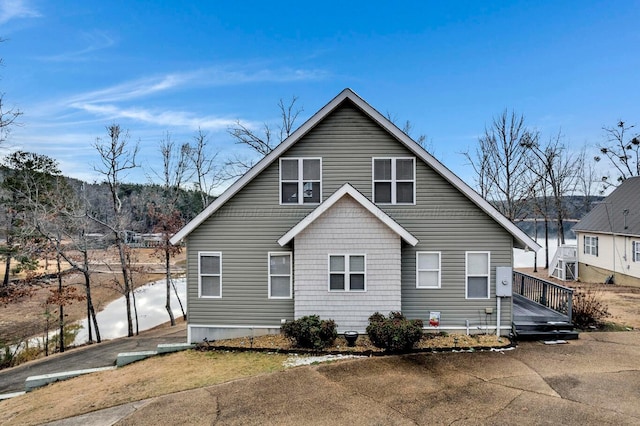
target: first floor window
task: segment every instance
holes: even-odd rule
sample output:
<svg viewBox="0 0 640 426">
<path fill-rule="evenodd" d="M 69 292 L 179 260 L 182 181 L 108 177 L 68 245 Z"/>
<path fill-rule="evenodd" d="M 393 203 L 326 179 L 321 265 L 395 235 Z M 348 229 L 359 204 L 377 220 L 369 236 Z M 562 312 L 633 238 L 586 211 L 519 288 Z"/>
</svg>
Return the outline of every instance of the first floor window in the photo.
<svg viewBox="0 0 640 426">
<path fill-rule="evenodd" d="M 466 252 L 466 298 L 471 299 L 489 299 L 489 285 L 490 257 L 489 252 Z"/>
<path fill-rule="evenodd" d="M 366 287 L 365 278 L 365 255 L 329 255 L 329 291 L 365 291 Z"/>
<path fill-rule="evenodd" d="M 440 252 L 418 252 L 416 261 L 417 267 L 417 279 L 416 288 L 440 288 L 440 271 L 441 267 L 440 256 Z"/>
<path fill-rule="evenodd" d="M 636 262 L 640 262 L 640 241 L 633 241 L 632 244 L 632 253 L 633 261 Z"/>
<path fill-rule="evenodd" d="M 321 178 L 322 172 L 321 159 L 317 158 L 280 158 L 280 182 L 281 204 L 319 204 L 321 200 Z"/>
<path fill-rule="evenodd" d="M 288 299 L 292 297 L 292 270 L 291 253 L 269 253 L 269 298 L 284 298 Z"/>
<path fill-rule="evenodd" d="M 199 254 L 199 297 L 205 297 L 220 298 L 222 295 L 221 253 L 217 252 L 203 252 Z"/>
<path fill-rule="evenodd" d="M 598 237 L 590 236 L 584 236 L 584 246 L 583 250 L 585 254 L 589 254 L 591 255 L 598 256 Z"/>
</svg>

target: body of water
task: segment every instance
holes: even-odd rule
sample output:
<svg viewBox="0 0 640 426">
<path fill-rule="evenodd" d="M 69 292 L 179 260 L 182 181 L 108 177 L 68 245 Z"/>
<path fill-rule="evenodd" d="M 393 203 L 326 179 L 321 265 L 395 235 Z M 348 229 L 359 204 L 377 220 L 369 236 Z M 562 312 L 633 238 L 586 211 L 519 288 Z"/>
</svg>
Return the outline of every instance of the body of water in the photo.
<svg viewBox="0 0 640 426">
<path fill-rule="evenodd" d="M 136 289 L 135 293 L 140 332 L 169 321 L 169 317 L 165 307 L 166 295 L 166 281 L 162 279 L 148 284 Z M 97 313 L 97 319 L 102 339 L 110 339 L 127 336 L 126 304 L 123 296 L 109 303 L 102 311 Z M 173 280 L 186 313 L 186 278 L 180 278 Z M 82 327 L 79 331 L 74 341 L 74 345 L 85 344 L 88 338 L 87 319 L 79 322 Z M 171 292 L 171 307 L 175 318 L 179 318 L 183 315 L 174 291 L 172 287 Z M 133 300 L 131 307 L 133 317 Z M 134 319 L 134 333 L 135 331 L 135 317 Z"/>
<path fill-rule="evenodd" d="M 527 251 L 519 249 L 514 249 L 514 268 L 532 268 L 534 264 L 534 251 Z M 537 266 L 542 269 L 545 265 L 545 258 L 544 239 L 539 239 L 538 243 L 544 247 L 537 252 Z M 549 263 L 551 264 L 552 261 L 558 246 L 558 240 L 549 238 Z M 565 245 L 576 245 L 576 239 L 565 239 Z"/>
</svg>

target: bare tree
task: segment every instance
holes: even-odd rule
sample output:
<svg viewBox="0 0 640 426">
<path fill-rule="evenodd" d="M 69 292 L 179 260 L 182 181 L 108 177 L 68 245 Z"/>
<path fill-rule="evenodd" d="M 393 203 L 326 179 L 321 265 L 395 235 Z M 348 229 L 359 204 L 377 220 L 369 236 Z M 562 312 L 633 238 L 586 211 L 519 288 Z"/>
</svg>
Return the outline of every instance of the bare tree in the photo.
<svg viewBox="0 0 640 426">
<path fill-rule="evenodd" d="M 149 205 L 149 213 L 156 223 L 153 228 L 154 232 L 161 234 L 162 241 L 160 246 L 156 247 L 155 254 L 165 262 L 166 290 L 166 302 L 165 307 L 169 315 L 171 327 L 175 325 L 175 320 L 171 306 L 171 291 L 172 285 L 183 313 L 183 317 L 186 317 L 183 307 L 174 285 L 171 273 L 171 258 L 181 252 L 181 247 L 172 245 L 169 240 L 184 224 L 180 213 L 176 207 L 182 185 L 184 181 L 189 179 L 189 155 L 190 151 L 188 145 L 177 146 L 171 139 L 170 134 L 167 133 L 165 139 L 161 140 L 159 148 L 162 156 L 162 173 L 154 173 L 161 178 L 161 192 L 158 203 Z M 205 139 L 201 132 L 197 140 L 201 142 Z M 199 176 L 199 181 L 206 179 L 206 176 Z"/>
<path fill-rule="evenodd" d="M 192 171 L 188 171 L 189 167 L 185 162 L 184 166 L 185 170 L 182 171 L 182 179 L 187 180 L 194 176 L 195 180 L 194 185 L 196 190 L 200 194 L 202 209 L 206 208 L 212 200 L 212 191 L 224 181 L 223 173 L 217 162 L 218 152 L 212 152 L 207 133 L 199 129 L 194 138 L 194 144 L 181 146 L 179 155 L 180 161 L 188 158 L 190 160 Z"/>
<path fill-rule="evenodd" d="M 276 130 L 268 123 L 263 123 L 262 132 L 258 132 L 248 127 L 238 120 L 235 125 L 229 128 L 228 131 L 235 143 L 249 147 L 254 153 L 258 154 L 260 159 L 268 154 L 279 144 L 293 133 L 295 124 L 299 116 L 303 111 L 302 107 L 297 107 L 296 103 L 299 99 L 293 95 L 288 104 L 281 98 L 278 104 L 280 115 L 280 123 Z M 239 177 L 255 164 L 255 160 L 249 160 L 236 156 L 227 162 L 227 178 L 231 179 Z"/>
<path fill-rule="evenodd" d="M 112 124 L 106 128 L 109 139 L 97 138 L 94 146 L 100 157 L 100 164 L 93 168 L 104 177 L 109 188 L 111 207 L 113 216 L 111 220 L 103 220 L 92 215 L 91 218 L 106 227 L 112 234 L 115 246 L 118 252 L 123 279 L 122 292 L 125 297 L 128 332 L 129 337 L 134 335 L 131 307 L 131 299 L 134 286 L 126 243 L 126 230 L 125 216 L 122 210 L 122 201 L 119 194 L 121 183 L 127 172 L 137 167 L 136 159 L 139 149 L 139 144 L 130 145 L 128 133 L 122 130 L 118 124 Z"/>
<path fill-rule="evenodd" d="M 479 144 L 474 153 L 468 151 L 463 154 L 473 168 L 476 174 L 476 184 L 482 196 L 486 198 L 504 215 L 511 221 L 522 219 L 526 213 L 526 202 L 531 193 L 533 184 L 527 171 L 524 141 L 537 141 L 538 133 L 528 129 L 523 115 L 518 115 L 514 112 L 509 113 L 505 110 L 502 114 L 494 118 L 491 126 L 485 129 L 484 135 L 479 138 Z"/>
<path fill-rule="evenodd" d="M 603 131 L 605 132 L 606 142 L 598 146 L 601 154 L 608 159 L 610 164 L 616 171 L 615 182 L 611 180 L 611 176 L 607 175 L 602 177 L 603 187 L 603 191 L 612 186 L 616 186 L 623 181 L 630 177 L 636 176 L 640 176 L 640 134 L 637 133 L 633 134 L 634 125 L 628 125 L 622 120 L 614 127 L 603 127 Z M 600 155 L 593 158 L 598 163 L 601 159 Z"/>
<path fill-rule="evenodd" d="M 588 156 L 586 147 L 583 147 L 578 155 L 576 169 L 577 167 L 577 187 L 578 191 L 582 196 L 582 209 L 586 214 L 591 210 L 593 199 L 596 193 L 595 187 L 601 179 L 598 176 L 595 166 L 595 160 Z"/>
<path fill-rule="evenodd" d="M 19 109 L 15 108 L 7 108 L 4 99 L 4 93 L 0 93 L 0 143 L 3 143 L 6 139 L 9 133 L 10 129 L 13 124 L 17 124 L 17 119 L 22 113 Z M 4 59 L 0 58 L 0 66 L 4 65 L 3 64 L 3 60 Z M 0 43 L 1 43 L 7 40 L 0 38 Z"/>
<path fill-rule="evenodd" d="M 523 145 L 532 156 L 534 161 L 529 165 L 531 172 L 535 174 L 543 185 L 543 194 L 546 203 L 546 194 L 549 189 L 555 212 L 555 219 L 558 236 L 558 245 L 565 244 L 564 223 L 566 212 L 564 201 L 567 196 L 574 193 L 576 189 L 579 163 L 577 158 L 569 153 L 562 141 L 562 136 L 559 131 L 546 145 L 542 146 L 537 140 L 523 141 Z M 545 230 L 546 244 L 546 267 L 548 270 L 548 232 Z"/>
</svg>

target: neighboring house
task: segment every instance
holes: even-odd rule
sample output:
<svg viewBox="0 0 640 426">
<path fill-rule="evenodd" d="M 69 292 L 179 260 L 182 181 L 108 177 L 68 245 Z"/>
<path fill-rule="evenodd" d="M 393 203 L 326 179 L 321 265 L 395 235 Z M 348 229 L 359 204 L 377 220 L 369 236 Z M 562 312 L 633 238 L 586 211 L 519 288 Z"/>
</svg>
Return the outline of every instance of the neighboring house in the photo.
<svg viewBox="0 0 640 426">
<path fill-rule="evenodd" d="M 512 267 L 513 247 L 541 248 L 462 181 L 392 123 L 349 89 L 345 89 L 229 188 L 171 239 L 174 244 L 186 239 L 187 267 L 188 337 L 190 342 L 253 334 L 277 333 L 281 324 L 311 313 L 337 322 L 339 332 L 354 330 L 364 332 L 370 315 L 376 312 L 402 311 L 408 318 L 440 318 L 439 329 L 460 332 L 484 330 L 511 329 L 512 298 L 496 299 L 496 267 Z"/>
<path fill-rule="evenodd" d="M 578 263 L 577 280 L 588 282 L 612 282 L 618 284 L 640 286 L 640 177 L 633 177 L 625 180 L 613 192 L 597 205 L 573 228 L 577 238 L 577 253 Z"/>
</svg>

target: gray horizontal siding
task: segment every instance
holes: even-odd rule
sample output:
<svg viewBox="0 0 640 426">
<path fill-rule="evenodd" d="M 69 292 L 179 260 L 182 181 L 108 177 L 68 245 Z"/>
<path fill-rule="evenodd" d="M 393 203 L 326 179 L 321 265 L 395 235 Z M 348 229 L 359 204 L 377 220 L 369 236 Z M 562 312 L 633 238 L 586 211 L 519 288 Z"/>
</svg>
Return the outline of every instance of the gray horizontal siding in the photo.
<svg viewBox="0 0 640 426">
<path fill-rule="evenodd" d="M 279 206 L 278 160 L 267 168 L 188 237 L 189 322 L 193 324 L 278 325 L 281 318 L 293 319 L 293 300 L 271 300 L 267 298 L 267 251 L 283 251 L 276 241 L 316 206 Z M 417 190 L 415 206 L 378 206 L 420 240 L 416 247 L 403 247 L 402 280 L 402 310 L 410 317 L 425 318 L 430 310 L 441 311 L 443 325 L 462 326 L 466 319 L 474 320 L 481 312 L 484 321 L 484 307 L 495 307 L 495 298 L 481 301 L 465 301 L 465 250 L 491 251 L 492 285 L 496 266 L 511 266 L 512 240 L 510 235 L 428 166 L 417 160 Z M 372 195 L 371 172 L 372 157 L 415 156 L 361 112 L 346 102 L 320 123 L 285 153 L 282 157 L 322 157 L 322 191 L 324 200 L 345 183 L 349 183 L 370 199 Z M 223 299 L 197 299 L 197 251 L 219 251 L 223 253 Z M 442 251 L 442 288 L 435 290 L 415 289 L 415 251 Z M 507 308 L 502 318 L 509 319 L 512 313 Z"/>
</svg>

